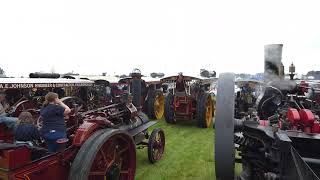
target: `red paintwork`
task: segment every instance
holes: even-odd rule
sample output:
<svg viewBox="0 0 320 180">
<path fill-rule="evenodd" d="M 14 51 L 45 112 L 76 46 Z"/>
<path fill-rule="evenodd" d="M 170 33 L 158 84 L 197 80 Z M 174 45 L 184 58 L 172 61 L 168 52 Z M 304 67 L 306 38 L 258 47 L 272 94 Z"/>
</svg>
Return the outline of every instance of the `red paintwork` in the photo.
<svg viewBox="0 0 320 180">
<path fill-rule="evenodd" d="M 0 178 L 6 179 L 33 180 L 67 180 L 70 167 L 70 163 L 73 159 L 76 152 L 71 149 L 70 149 L 60 153 L 52 154 L 41 159 L 31 162 L 29 160 L 29 163 L 24 165 L 23 168 L 12 169 L 7 172 L 2 173 L 0 169 Z M 23 156 L 20 154 L 16 155 L 21 158 Z"/>
<path fill-rule="evenodd" d="M 11 131 L 7 128 L 5 124 L 1 123 L 0 124 L 0 141 L 2 141 L 6 143 L 13 143 L 13 136 L 14 138 L 12 131 Z"/>
<path fill-rule="evenodd" d="M 262 126 L 269 126 L 269 121 L 267 120 L 259 120 L 259 125 Z"/>
<path fill-rule="evenodd" d="M 96 123 L 86 122 L 84 122 L 78 129 L 73 140 L 73 145 L 79 147 L 96 131 L 99 127 L 100 126 Z"/>
<path fill-rule="evenodd" d="M 298 110 L 293 108 L 289 108 L 287 111 L 286 116 L 287 119 L 285 119 L 291 123 L 291 130 L 300 130 L 306 133 L 320 133 L 320 122 L 319 122 L 315 119 L 315 115 L 310 110 L 306 109 L 301 109 L 299 112 Z M 269 121 L 267 120 L 260 120 L 259 123 L 262 126 L 269 126 Z M 282 128 L 282 121 L 279 121 L 279 127 Z"/>
<path fill-rule="evenodd" d="M 26 146 L 22 146 L 5 150 L 0 150 L 0 178 L 5 180 L 10 179 L 33 180 L 57 180 L 55 179 L 63 180 L 67 180 L 68 175 L 71 163 L 75 157 L 79 148 L 100 126 L 100 125 L 96 123 L 84 122 L 75 133 L 75 137 L 71 146 L 67 149 L 54 154 L 48 155 L 34 161 L 31 160 L 31 150 Z"/>
<path fill-rule="evenodd" d="M 295 109 L 293 108 L 289 108 L 287 112 L 287 117 L 290 122 L 294 125 L 298 124 L 300 120 L 300 116 L 299 112 Z"/>
<path fill-rule="evenodd" d="M 312 127 L 313 123 L 314 125 L 315 117 L 314 115 L 310 110 L 306 109 L 301 109 L 299 112 L 301 119 L 301 121 L 303 125 L 308 127 Z"/>
<path fill-rule="evenodd" d="M 21 146 L 13 149 L 11 148 L 7 150 L 4 150 L 1 152 L 0 165 L 1 168 L 9 169 L 13 169 L 18 167 L 27 163 L 31 160 L 31 151 L 25 146 Z"/>
<path fill-rule="evenodd" d="M 308 133 L 312 133 L 311 129 L 312 131 L 311 127 L 304 127 L 303 130 L 303 132 Z"/>
<path fill-rule="evenodd" d="M 189 118 L 187 119 L 192 119 L 193 114 L 196 112 L 195 103 L 194 105 L 192 101 L 193 99 L 191 97 L 186 95 L 187 96 L 179 97 L 175 96 L 174 99 L 173 105 L 175 114 L 178 116 L 184 116 Z"/>
<path fill-rule="evenodd" d="M 312 133 L 320 133 L 320 123 L 317 121 L 315 121 L 312 127 Z"/>
</svg>

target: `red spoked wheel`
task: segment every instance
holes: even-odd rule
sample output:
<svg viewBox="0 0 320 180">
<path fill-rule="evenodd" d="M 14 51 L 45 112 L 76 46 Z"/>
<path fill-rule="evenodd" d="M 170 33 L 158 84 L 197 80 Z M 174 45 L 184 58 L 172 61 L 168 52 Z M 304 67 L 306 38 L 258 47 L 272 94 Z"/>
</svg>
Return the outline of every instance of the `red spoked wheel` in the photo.
<svg viewBox="0 0 320 180">
<path fill-rule="evenodd" d="M 165 144 L 165 135 L 163 130 L 159 128 L 153 130 L 150 137 L 149 136 L 148 149 L 148 157 L 150 162 L 153 163 L 154 163 L 162 158 L 164 152 Z"/>
<path fill-rule="evenodd" d="M 21 112 L 26 111 L 30 112 L 31 113 L 33 114 L 31 115 L 35 115 L 34 112 L 37 108 L 34 102 L 27 100 L 23 100 L 21 101 L 14 106 L 13 106 L 11 111 L 13 111 L 8 113 L 10 114 L 14 117 L 18 117 L 19 116 Z"/>
<path fill-rule="evenodd" d="M 124 132 L 120 130 L 114 129 L 104 129 L 96 132 L 86 141 L 80 149 L 72 165 L 70 172 L 69 179 L 72 180 L 102 180 L 106 179 L 111 180 L 134 180 L 136 167 L 136 158 L 135 145 L 133 140 L 131 136 Z"/>
</svg>

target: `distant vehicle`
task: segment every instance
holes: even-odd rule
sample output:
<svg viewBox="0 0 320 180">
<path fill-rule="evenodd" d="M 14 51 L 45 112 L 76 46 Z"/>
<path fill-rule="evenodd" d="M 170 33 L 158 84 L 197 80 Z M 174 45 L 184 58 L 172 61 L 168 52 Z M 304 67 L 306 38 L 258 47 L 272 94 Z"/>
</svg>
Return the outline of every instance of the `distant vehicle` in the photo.
<svg viewBox="0 0 320 180">
<path fill-rule="evenodd" d="M 214 94 L 210 92 L 210 87 L 214 79 L 200 78 L 189 76 L 185 76 L 180 73 L 179 75 L 166 77 L 160 80 L 162 83 L 166 83 L 173 84 L 173 88 L 170 91 L 166 97 L 165 102 L 165 110 L 164 115 L 167 123 L 175 123 L 179 120 L 189 120 L 196 119 L 199 127 L 204 128 L 209 127 L 212 121 L 214 114 L 214 109 L 215 105 L 214 100 Z"/>
<path fill-rule="evenodd" d="M 162 87 L 162 84 L 158 78 L 145 77 L 141 77 L 142 79 L 141 84 L 141 88 L 142 92 L 141 95 L 143 100 L 141 106 L 142 110 L 147 114 L 149 118 L 158 120 L 162 118 L 164 113 L 164 95 Z M 122 84 L 122 93 L 127 93 L 131 91 L 133 87 L 132 86 L 133 78 L 131 77 L 127 77 L 119 80 L 118 84 L 121 86 Z"/>
</svg>

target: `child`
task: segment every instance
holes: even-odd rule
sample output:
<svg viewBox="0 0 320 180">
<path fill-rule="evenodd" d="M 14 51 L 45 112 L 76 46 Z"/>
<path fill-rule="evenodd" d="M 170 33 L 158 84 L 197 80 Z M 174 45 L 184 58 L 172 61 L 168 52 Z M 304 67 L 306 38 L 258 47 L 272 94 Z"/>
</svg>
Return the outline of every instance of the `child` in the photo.
<svg viewBox="0 0 320 180">
<path fill-rule="evenodd" d="M 29 112 L 21 112 L 18 118 L 18 123 L 14 131 L 15 140 L 18 141 L 25 141 L 25 142 L 29 141 L 34 142 L 40 140 L 40 134 L 37 128 L 34 124 L 34 120 L 32 114 Z"/>
</svg>

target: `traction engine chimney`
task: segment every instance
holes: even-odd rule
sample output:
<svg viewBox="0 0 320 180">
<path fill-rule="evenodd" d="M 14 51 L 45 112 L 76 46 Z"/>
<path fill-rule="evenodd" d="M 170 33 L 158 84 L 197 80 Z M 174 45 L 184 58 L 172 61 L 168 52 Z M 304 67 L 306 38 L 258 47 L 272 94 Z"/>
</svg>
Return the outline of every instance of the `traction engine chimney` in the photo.
<svg viewBox="0 0 320 180">
<path fill-rule="evenodd" d="M 132 73 L 130 74 L 132 78 L 132 102 L 135 107 L 139 110 L 141 110 L 142 106 L 141 108 L 141 71 L 138 69 L 134 69 Z"/>
<path fill-rule="evenodd" d="M 281 61 L 282 59 L 282 52 L 283 44 L 270 44 L 264 46 L 264 80 L 265 82 L 269 82 L 275 79 L 283 79 L 284 77 L 284 67 Z"/>
</svg>

